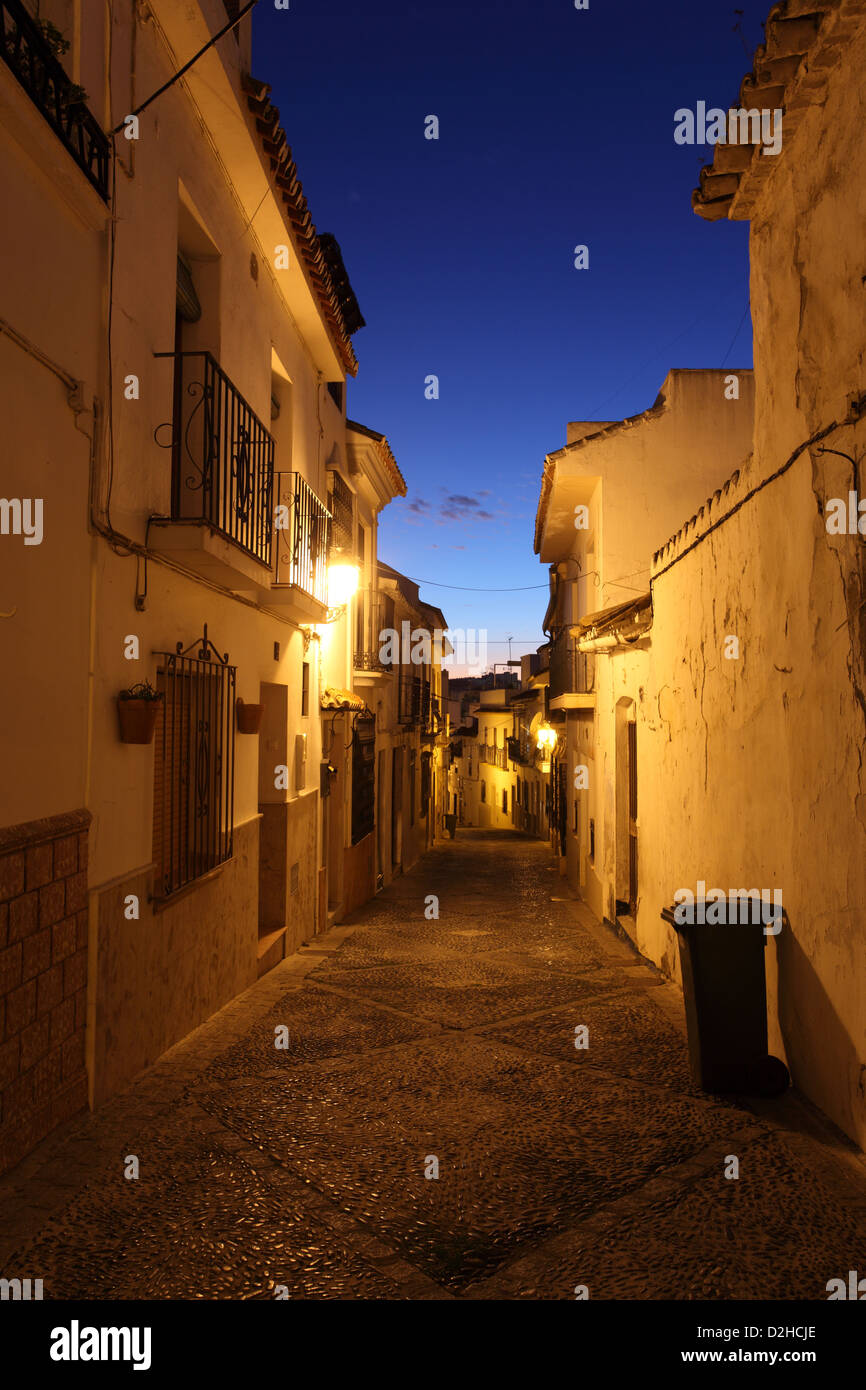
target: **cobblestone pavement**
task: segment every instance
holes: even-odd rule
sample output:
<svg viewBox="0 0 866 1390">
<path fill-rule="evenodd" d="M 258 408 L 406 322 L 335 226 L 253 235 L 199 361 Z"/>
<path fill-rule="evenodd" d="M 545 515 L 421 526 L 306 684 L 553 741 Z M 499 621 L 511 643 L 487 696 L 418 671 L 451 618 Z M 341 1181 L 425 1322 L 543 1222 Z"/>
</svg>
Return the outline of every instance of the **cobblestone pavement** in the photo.
<svg viewBox="0 0 866 1390">
<path fill-rule="evenodd" d="M 6 1277 L 43 1278 L 46 1298 L 273 1298 L 282 1284 L 291 1298 L 463 1299 L 572 1299 L 583 1284 L 593 1299 L 826 1298 L 826 1281 L 866 1265 L 866 1171 L 859 1156 L 797 1096 L 748 1104 L 700 1093 L 689 1080 L 680 994 L 568 895 L 544 845 L 515 834 L 460 831 L 360 912 L 280 966 L 166 1055 L 123 1095 L 56 1134 L 0 1183 L 0 1268 Z M 124 1178 L 124 1160 L 131 1153 L 140 1159 L 139 1179 Z M 425 896 L 439 896 L 439 920 L 425 920 Z M 589 1026 L 589 1050 L 575 1049 L 575 1027 Z M 727 1155 L 739 1158 L 739 1180 L 724 1178 Z M 290 1031 L 287 1051 L 274 1046 L 280 1024 Z M 439 1179 L 424 1177 L 437 1159 Z"/>
</svg>

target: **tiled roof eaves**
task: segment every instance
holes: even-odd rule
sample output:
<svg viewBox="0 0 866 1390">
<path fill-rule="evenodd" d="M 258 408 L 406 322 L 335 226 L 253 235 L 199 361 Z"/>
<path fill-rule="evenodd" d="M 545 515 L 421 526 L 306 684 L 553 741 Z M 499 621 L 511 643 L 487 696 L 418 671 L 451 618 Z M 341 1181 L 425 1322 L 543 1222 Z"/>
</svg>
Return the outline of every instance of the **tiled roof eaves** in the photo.
<svg viewBox="0 0 866 1390">
<path fill-rule="evenodd" d="M 765 26 L 765 42 L 756 49 L 752 71 L 743 78 L 739 94 L 740 109 L 783 109 L 783 138 L 788 144 L 807 110 L 822 98 L 828 74 L 866 16 L 866 0 L 783 0 L 771 8 Z M 705 220 L 748 220 L 779 156 L 762 154 L 757 145 L 716 144 L 712 162 L 701 169 L 699 187 L 692 192 L 692 209 Z"/>
<path fill-rule="evenodd" d="M 406 496 L 407 486 L 404 478 L 394 456 L 386 436 L 355 421 L 347 419 L 347 427 L 370 438 L 375 443 L 385 470 L 394 486 L 396 495 Z"/>
<path fill-rule="evenodd" d="M 288 222 L 296 239 L 301 258 L 321 307 L 329 333 L 347 373 L 357 375 L 358 365 L 340 305 L 308 206 L 285 133 L 279 123 L 279 110 L 269 102 L 270 86 L 245 73 L 242 77 L 242 84 L 263 152 L 270 165 L 272 183 L 285 208 Z"/>
<path fill-rule="evenodd" d="M 405 498 L 407 492 L 407 486 L 405 480 L 393 454 L 387 438 L 383 435 L 377 442 L 377 447 L 383 463 L 395 489 L 395 494 Z"/>
</svg>

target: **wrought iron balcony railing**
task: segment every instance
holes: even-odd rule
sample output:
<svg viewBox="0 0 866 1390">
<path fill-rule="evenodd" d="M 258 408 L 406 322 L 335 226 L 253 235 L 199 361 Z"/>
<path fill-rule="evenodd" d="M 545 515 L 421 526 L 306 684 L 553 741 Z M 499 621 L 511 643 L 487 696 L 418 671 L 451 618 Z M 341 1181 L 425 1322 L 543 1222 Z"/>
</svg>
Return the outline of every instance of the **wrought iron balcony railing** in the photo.
<svg viewBox="0 0 866 1390">
<path fill-rule="evenodd" d="M 439 697 L 434 695 L 428 677 L 412 674 L 412 667 L 402 666 L 400 670 L 400 678 L 398 690 L 398 722 L 418 727 L 423 733 L 435 734 L 445 729 Z"/>
<path fill-rule="evenodd" d="M 276 584 L 281 585 L 295 585 L 322 604 L 327 604 L 327 563 L 331 514 L 302 476 L 296 472 L 277 473 L 277 497 Z"/>
<path fill-rule="evenodd" d="M 356 670 L 388 672 L 396 664 L 393 660 L 395 641 L 399 644 L 400 634 L 395 632 L 394 599 L 373 587 L 367 587 L 359 590 L 356 596 L 356 622 L 354 664 Z"/>
<path fill-rule="evenodd" d="M 174 401 L 172 424 L 172 521 L 204 521 L 251 556 L 270 567 L 274 519 L 273 504 L 274 439 L 211 354 L 204 352 L 156 353 L 160 357 L 175 358 Z"/>
<path fill-rule="evenodd" d="M 481 744 L 479 747 L 479 758 L 480 762 L 503 769 L 507 769 L 507 752 L 506 748 L 499 748 L 492 744 Z"/>
<path fill-rule="evenodd" d="M 82 90 L 73 83 L 52 51 L 41 29 L 19 0 L 0 0 L 0 55 L 93 186 L 106 202 L 109 196 L 109 139 L 87 107 Z"/>
<path fill-rule="evenodd" d="M 557 635 L 551 642 L 550 656 L 549 699 L 569 694 L 591 694 L 594 689 L 594 658 L 591 654 L 580 652 L 574 639 L 565 632 Z"/>
<path fill-rule="evenodd" d="M 520 735 L 509 737 L 507 741 L 508 758 L 513 762 L 522 766 L 533 766 L 535 761 L 535 752 L 531 738 L 527 731 L 522 731 Z"/>
</svg>

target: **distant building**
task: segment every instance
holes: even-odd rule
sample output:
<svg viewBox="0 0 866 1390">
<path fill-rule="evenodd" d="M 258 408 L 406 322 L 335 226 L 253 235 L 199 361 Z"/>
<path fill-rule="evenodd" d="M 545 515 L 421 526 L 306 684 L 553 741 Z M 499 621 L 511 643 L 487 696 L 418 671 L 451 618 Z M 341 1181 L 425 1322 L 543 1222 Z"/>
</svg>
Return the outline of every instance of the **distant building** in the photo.
<svg viewBox="0 0 866 1390">
<path fill-rule="evenodd" d="M 635 750 L 642 736 L 641 724 L 652 716 L 642 705 L 641 631 L 623 613 L 645 614 L 653 552 L 687 508 L 695 508 L 749 453 L 752 438 L 753 384 L 751 372 L 741 370 L 738 398 L 727 395 L 724 370 L 674 370 L 668 373 L 655 403 L 646 412 L 619 422 L 569 424 L 569 443 L 545 460 L 535 533 L 535 551 L 550 567 L 550 597 L 542 625 L 551 635 L 549 658 L 549 717 L 558 734 L 552 769 L 552 811 L 557 850 L 568 878 L 600 918 L 620 921 L 630 933 L 639 894 L 640 821 L 626 799 L 637 797 Z M 619 632 L 632 658 L 627 672 L 620 672 L 607 657 Z M 603 630 L 605 641 L 587 640 Z"/>
<path fill-rule="evenodd" d="M 549 765 L 536 739 L 538 727 L 544 722 L 547 673 L 546 647 L 522 662 L 528 679 L 522 687 L 513 672 L 498 674 L 496 687 L 488 678 L 474 678 L 482 683 L 464 693 L 474 696 L 468 715 L 452 735 L 453 784 L 459 825 L 487 828 L 516 828 L 544 838 L 548 835 Z"/>
</svg>

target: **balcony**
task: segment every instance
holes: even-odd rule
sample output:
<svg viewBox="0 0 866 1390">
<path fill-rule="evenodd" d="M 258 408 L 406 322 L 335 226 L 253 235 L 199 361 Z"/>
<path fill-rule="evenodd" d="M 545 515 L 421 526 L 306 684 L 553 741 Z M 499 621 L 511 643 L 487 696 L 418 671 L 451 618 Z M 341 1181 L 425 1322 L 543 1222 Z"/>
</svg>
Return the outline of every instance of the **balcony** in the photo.
<svg viewBox="0 0 866 1390">
<path fill-rule="evenodd" d="M 545 646 L 540 651 L 530 654 L 529 661 L 529 674 L 530 678 L 539 676 L 549 669 L 550 657 L 550 650 L 549 646 Z"/>
<path fill-rule="evenodd" d="M 276 474 L 276 515 L 277 525 L 275 581 L 271 591 L 261 596 L 269 607 L 289 610 L 304 621 L 322 621 L 327 613 L 327 565 L 331 518 L 328 510 L 303 477 L 295 471 Z"/>
<path fill-rule="evenodd" d="M 39 26 L 31 17 L 20 0 L 0 0 L 0 55 L 25 91 L 102 199 L 107 202 L 109 197 L 109 172 L 110 140 L 86 106 L 82 90 L 73 83 L 52 51 Z"/>
<path fill-rule="evenodd" d="M 391 672 L 390 649 L 392 644 L 387 642 L 386 634 L 394 631 L 395 614 L 393 597 L 385 594 L 374 587 L 368 587 L 359 590 L 356 596 L 356 622 L 354 658 L 353 662 L 356 675 L 356 683 L 371 685 Z"/>
<path fill-rule="evenodd" d="M 400 676 L 398 688 L 398 721 L 402 724 L 417 727 L 423 735 L 434 736 L 445 728 L 439 698 L 433 695 L 429 680 L 425 677 L 413 674 L 411 667 L 400 667 Z"/>
<path fill-rule="evenodd" d="M 481 744 L 479 747 L 479 761 L 492 766 L 507 770 L 507 749 L 494 746 L 496 745 Z"/>
<path fill-rule="evenodd" d="M 528 767 L 535 765 L 535 748 L 528 732 L 524 728 L 518 736 L 512 736 L 507 739 L 507 751 L 509 760 L 517 765 Z"/>
<path fill-rule="evenodd" d="M 561 632 L 553 638 L 550 648 L 549 698 L 551 710 L 574 709 L 592 709 L 595 705 L 594 683 L 595 679 L 595 659 L 593 655 L 579 651 L 575 640 L 566 632 Z"/>
<path fill-rule="evenodd" d="M 171 516 L 151 520 L 154 547 L 178 558 L 191 568 L 239 592 L 256 591 L 261 584 L 270 585 L 273 524 L 274 440 L 211 354 L 203 352 L 154 354 L 175 359 L 174 400 L 169 447 L 172 453 Z"/>
</svg>

